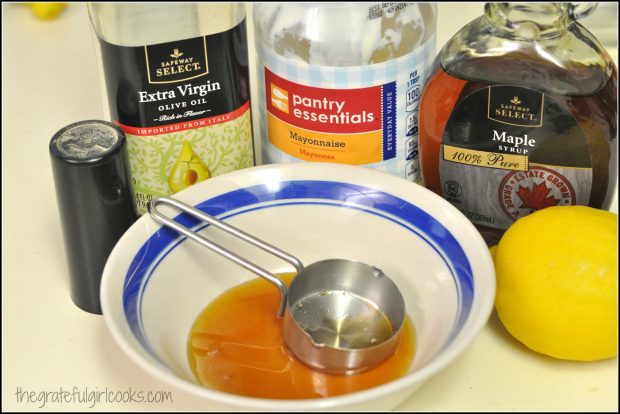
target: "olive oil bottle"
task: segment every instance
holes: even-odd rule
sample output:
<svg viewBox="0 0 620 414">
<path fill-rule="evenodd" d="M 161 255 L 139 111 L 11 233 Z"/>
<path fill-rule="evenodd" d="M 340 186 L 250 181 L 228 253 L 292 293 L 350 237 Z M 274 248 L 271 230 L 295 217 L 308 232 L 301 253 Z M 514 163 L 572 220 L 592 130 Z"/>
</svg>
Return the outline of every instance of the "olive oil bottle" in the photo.
<svg viewBox="0 0 620 414">
<path fill-rule="evenodd" d="M 89 3 L 88 9 L 96 41 L 105 107 L 109 118 L 126 133 L 135 199 L 140 214 L 144 213 L 149 202 L 153 197 L 169 195 L 210 177 L 254 165 L 254 156 L 250 115 L 248 62 L 245 8 L 242 3 Z"/>
</svg>

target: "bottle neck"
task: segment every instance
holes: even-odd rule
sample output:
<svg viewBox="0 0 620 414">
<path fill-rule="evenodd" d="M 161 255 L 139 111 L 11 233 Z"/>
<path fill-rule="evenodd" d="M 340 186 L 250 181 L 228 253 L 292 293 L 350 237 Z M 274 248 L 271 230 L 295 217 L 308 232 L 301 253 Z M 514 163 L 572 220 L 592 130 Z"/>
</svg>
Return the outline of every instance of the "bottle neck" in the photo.
<svg viewBox="0 0 620 414">
<path fill-rule="evenodd" d="M 560 36 L 573 21 L 571 17 L 569 3 L 487 3 L 485 6 L 485 15 L 488 21 L 502 32 L 503 36 L 523 40 L 535 40 L 555 37 Z"/>
</svg>

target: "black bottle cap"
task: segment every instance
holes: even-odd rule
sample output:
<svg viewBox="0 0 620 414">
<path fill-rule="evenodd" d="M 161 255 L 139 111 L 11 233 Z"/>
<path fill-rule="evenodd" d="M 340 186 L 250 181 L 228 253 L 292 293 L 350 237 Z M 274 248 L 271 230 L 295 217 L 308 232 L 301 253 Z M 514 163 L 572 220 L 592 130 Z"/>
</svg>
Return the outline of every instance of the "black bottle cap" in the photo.
<svg viewBox="0 0 620 414">
<path fill-rule="evenodd" d="M 52 137 L 49 147 L 66 254 L 70 276 L 71 296 L 75 305 L 88 312 L 101 314 L 100 296 L 99 291 L 102 272 L 110 252 L 118 240 L 137 218 L 134 200 L 132 195 L 131 178 L 125 136 L 121 129 L 109 122 L 96 120 L 89 120 L 74 123 L 63 128 Z"/>
</svg>

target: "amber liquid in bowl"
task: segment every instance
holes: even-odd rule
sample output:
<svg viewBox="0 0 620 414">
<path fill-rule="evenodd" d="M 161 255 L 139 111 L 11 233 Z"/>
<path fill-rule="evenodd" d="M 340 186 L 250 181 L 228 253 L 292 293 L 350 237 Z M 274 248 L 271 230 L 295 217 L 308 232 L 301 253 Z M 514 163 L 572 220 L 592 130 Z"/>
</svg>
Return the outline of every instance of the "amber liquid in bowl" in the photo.
<svg viewBox="0 0 620 414">
<path fill-rule="evenodd" d="M 331 375 L 312 370 L 292 356 L 283 342 L 282 329 L 282 320 L 276 317 L 279 301 L 279 292 L 271 283 L 258 278 L 232 288 L 213 300 L 200 314 L 192 327 L 188 343 L 188 356 L 193 373 L 201 384 L 212 389 L 244 396 L 274 399 L 303 399 L 335 396 L 367 389 L 397 379 L 407 373 L 413 359 L 415 347 L 415 336 L 412 324 L 407 317 L 400 335 L 398 348 L 392 356 L 378 367 L 355 375 Z M 289 285 L 294 275 L 279 275 Z"/>
</svg>

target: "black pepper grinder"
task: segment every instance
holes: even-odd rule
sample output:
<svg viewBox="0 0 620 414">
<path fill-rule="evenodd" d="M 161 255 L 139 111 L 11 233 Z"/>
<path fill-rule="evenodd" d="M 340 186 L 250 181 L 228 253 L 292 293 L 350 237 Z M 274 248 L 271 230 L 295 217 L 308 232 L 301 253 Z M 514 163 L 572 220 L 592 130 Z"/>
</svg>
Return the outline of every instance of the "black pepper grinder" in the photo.
<svg viewBox="0 0 620 414">
<path fill-rule="evenodd" d="M 129 165 L 125 135 L 116 125 L 105 121 L 89 120 L 71 124 L 58 131 L 51 139 L 49 148 L 52 162 L 52 167 L 70 277 L 71 293 L 72 300 L 79 308 L 91 313 L 101 314 L 100 296 L 99 292 L 102 273 L 109 254 L 118 240 L 137 218 L 135 204 L 132 194 Z"/>
</svg>

